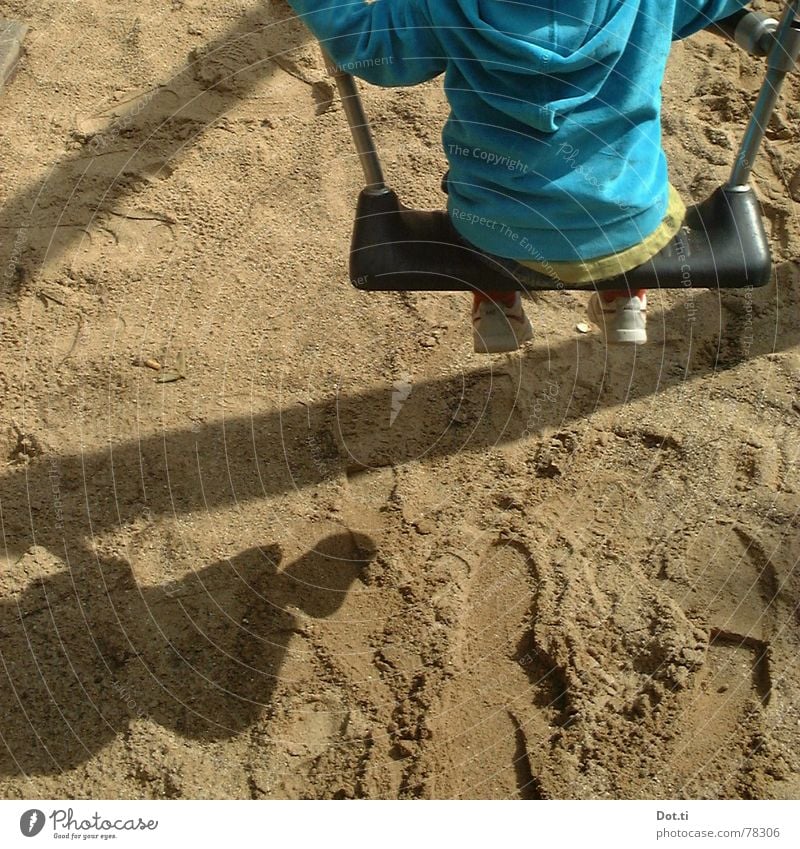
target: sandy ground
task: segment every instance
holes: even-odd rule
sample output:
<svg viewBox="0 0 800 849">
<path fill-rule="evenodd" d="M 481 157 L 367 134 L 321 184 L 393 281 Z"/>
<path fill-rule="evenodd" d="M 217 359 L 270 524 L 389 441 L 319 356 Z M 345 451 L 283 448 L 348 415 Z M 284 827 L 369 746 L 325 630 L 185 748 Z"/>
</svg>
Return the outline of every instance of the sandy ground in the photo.
<svg viewBox="0 0 800 849">
<path fill-rule="evenodd" d="M 0 516 L 0 786 L 3 797 L 799 798 L 800 792 L 798 457 L 800 330 L 797 319 L 800 87 L 794 78 L 755 170 L 776 258 L 776 281 L 763 291 L 653 293 L 647 349 L 609 351 L 597 334 L 580 335 L 586 296 L 551 292 L 528 303 L 538 338 L 520 355 L 480 358 L 472 354 L 466 295 L 361 295 L 348 285 L 345 256 L 360 177 L 339 103 L 326 104 L 325 74 L 316 47 L 282 2 L 14 0 L 0 4 L 0 15 L 30 23 L 25 63 L 0 100 L 1 173 Z M 675 50 L 666 87 L 665 131 L 674 184 L 698 200 L 725 178 L 764 65 L 703 35 Z M 391 180 L 411 205 L 441 206 L 443 94 L 437 81 L 412 90 L 364 90 Z M 160 384 L 147 359 L 186 376 Z"/>
</svg>

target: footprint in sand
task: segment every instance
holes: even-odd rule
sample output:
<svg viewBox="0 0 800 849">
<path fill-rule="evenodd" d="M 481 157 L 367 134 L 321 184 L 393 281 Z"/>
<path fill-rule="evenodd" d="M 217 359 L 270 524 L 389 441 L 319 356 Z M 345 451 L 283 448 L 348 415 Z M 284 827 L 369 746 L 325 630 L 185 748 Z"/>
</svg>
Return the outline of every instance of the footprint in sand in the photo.
<svg viewBox="0 0 800 849">
<path fill-rule="evenodd" d="M 486 798 L 540 798 L 544 795 L 530 754 L 549 740 L 558 717 L 563 684 L 559 669 L 549 662 L 537 648 L 531 631 L 536 614 L 537 575 L 531 555 L 522 545 L 513 542 L 495 544 L 471 573 L 465 589 L 462 624 L 454 639 L 454 674 L 444 694 L 441 711 L 431 721 L 435 761 L 432 780 L 435 797 Z"/>
<path fill-rule="evenodd" d="M 777 584 L 771 564 L 755 541 L 742 528 L 714 527 L 703 531 L 694 539 L 686 560 L 690 588 L 676 598 L 692 615 L 702 615 L 710 636 L 706 661 L 684 705 L 680 725 L 683 730 L 676 742 L 671 759 L 680 781 L 679 796 L 716 798 L 740 795 L 743 773 L 753 749 L 753 741 L 761 737 L 765 729 L 765 712 L 771 697 L 770 643 L 773 627 Z"/>
<path fill-rule="evenodd" d="M 679 737 L 671 758 L 678 781 L 677 797 L 726 798 L 740 796 L 744 770 L 754 742 L 760 738 L 763 730 L 762 711 L 769 685 L 766 645 L 756 640 L 743 640 L 740 635 L 727 632 L 712 632 L 705 665 L 682 712 L 680 727 L 684 730 Z"/>
</svg>

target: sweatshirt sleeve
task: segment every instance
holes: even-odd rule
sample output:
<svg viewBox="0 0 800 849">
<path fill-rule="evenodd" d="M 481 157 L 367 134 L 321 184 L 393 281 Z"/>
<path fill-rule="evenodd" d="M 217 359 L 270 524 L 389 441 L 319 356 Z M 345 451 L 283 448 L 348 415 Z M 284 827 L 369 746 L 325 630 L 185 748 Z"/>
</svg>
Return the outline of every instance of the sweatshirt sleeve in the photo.
<svg viewBox="0 0 800 849">
<path fill-rule="evenodd" d="M 382 86 L 403 86 L 414 85 L 437 76 L 446 69 L 446 59 L 428 15 L 425 0 L 298 0 L 288 1 L 339 67 L 371 83 Z"/>
<path fill-rule="evenodd" d="M 748 4 L 749 0 L 677 0 L 673 28 L 673 40 L 684 39 L 720 20 L 726 18 Z"/>
</svg>

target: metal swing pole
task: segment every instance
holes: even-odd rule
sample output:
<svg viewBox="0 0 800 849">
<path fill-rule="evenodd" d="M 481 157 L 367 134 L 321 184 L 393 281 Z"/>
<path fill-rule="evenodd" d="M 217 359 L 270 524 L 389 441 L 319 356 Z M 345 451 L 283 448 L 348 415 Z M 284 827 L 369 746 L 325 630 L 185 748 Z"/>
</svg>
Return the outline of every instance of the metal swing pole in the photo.
<svg viewBox="0 0 800 849">
<path fill-rule="evenodd" d="M 726 189 L 734 191 L 742 191 L 747 189 L 754 163 L 762 143 L 770 120 L 775 110 L 782 86 L 788 73 L 794 69 L 800 57 L 800 0 L 790 0 L 774 33 L 767 34 L 767 38 L 772 42 L 767 61 L 767 73 L 734 164 Z"/>
<path fill-rule="evenodd" d="M 370 194 L 380 195 L 388 192 L 380 159 L 378 155 L 370 125 L 365 113 L 356 82 L 352 76 L 337 65 L 325 50 L 321 47 L 323 56 L 328 72 L 334 79 L 338 90 L 364 174 L 366 186 L 365 190 Z"/>
</svg>

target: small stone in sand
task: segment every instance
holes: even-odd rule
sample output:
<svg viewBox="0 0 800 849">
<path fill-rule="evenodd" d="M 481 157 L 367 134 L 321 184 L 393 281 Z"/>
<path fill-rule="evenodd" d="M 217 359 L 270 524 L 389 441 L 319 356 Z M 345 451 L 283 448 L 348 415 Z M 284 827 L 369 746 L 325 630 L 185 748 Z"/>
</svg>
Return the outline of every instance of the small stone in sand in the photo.
<svg viewBox="0 0 800 849">
<path fill-rule="evenodd" d="M 414 523 L 417 532 L 422 535 L 429 535 L 434 533 L 436 529 L 435 523 L 429 519 L 420 519 Z"/>
</svg>

